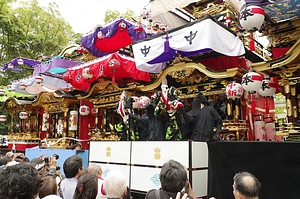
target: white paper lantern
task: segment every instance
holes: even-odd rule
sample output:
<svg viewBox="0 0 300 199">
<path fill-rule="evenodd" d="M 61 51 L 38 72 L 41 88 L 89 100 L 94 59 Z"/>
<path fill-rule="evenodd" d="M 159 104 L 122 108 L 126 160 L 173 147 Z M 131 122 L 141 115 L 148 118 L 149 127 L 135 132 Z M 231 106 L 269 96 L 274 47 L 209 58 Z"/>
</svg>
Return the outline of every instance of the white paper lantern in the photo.
<svg viewBox="0 0 300 199">
<path fill-rule="evenodd" d="M 0 115 L 0 122 L 5 122 L 7 119 L 6 115 Z"/>
<path fill-rule="evenodd" d="M 13 90 L 12 85 L 7 85 L 7 90 L 9 91 Z"/>
<path fill-rule="evenodd" d="M 22 119 L 27 119 L 28 117 L 28 113 L 23 111 L 24 112 L 20 112 L 19 114 L 19 118 Z"/>
<path fill-rule="evenodd" d="M 43 113 L 42 127 L 42 131 L 47 131 L 48 127 L 48 122 L 49 114 L 47 113 Z"/>
<path fill-rule="evenodd" d="M 250 29 L 255 28 L 259 29 L 263 23 L 264 21 L 265 16 L 263 15 L 265 14 L 263 9 L 261 7 L 255 6 L 247 6 L 243 8 L 242 9 L 240 12 L 240 19 L 239 19 L 241 26 L 245 29 Z"/>
<path fill-rule="evenodd" d="M 77 130 L 77 126 L 78 120 L 77 122 L 78 118 L 78 112 L 76 111 L 70 111 L 69 126 L 69 130 L 75 131 Z"/>
<path fill-rule="evenodd" d="M 23 83 L 22 83 L 19 85 L 20 89 L 25 90 L 27 86 Z"/>
<path fill-rule="evenodd" d="M 0 89 L 0 96 L 6 95 L 5 94 L 5 90 L 4 89 Z"/>
<path fill-rule="evenodd" d="M 35 80 L 37 84 L 41 84 L 43 81 L 43 77 L 39 75 L 38 74 L 35 78 Z"/>
<path fill-rule="evenodd" d="M 84 68 L 82 71 L 82 75 L 86 80 L 87 78 L 87 80 L 92 78 L 93 77 L 93 73 L 92 75 L 89 68 Z"/>
<path fill-rule="evenodd" d="M 244 92 L 242 85 L 238 83 L 234 82 L 229 84 L 226 86 L 226 96 L 229 98 L 240 98 L 243 94 L 243 90 Z"/>
<path fill-rule="evenodd" d="M 262 81 L 263 77 L 259 74 L 254 72 L 250 72 L 243 75 L 242 79 L 242 83 L 241 83 L 244 90 L 249 92 L 256 91 L 258 92 L 261 87 L 262 83 Z"/>
<path fill-rule="evenodd" d="M 79 111 L 80 115 L 85 116 L 87 116 L 90 112 L 90 108 L 86 105 L 82 105 L 79 109 Z"/>
<path fill-rule="evenodd" d="M 276 84 L 271 80 L 269 79 L 271 78 L 267 78 L 262 81 L 262 85 L 259 91 L 259 94 L 262 96 L 267 97 L 271 97 L 275 94 L 276 90 Z"/>
<path fill-rule="evenodd" d="M 23 65 L 24 63 L 23 59 L 21 58 L 17 60 L 17 64 L 19 65 Z"/>
<path fill-rule="evenodd" d="M 13 69 L 14 67 L 15 66 L 11 63 L 9 63 L 8 66 L 9 69 Z"/>
</svg>

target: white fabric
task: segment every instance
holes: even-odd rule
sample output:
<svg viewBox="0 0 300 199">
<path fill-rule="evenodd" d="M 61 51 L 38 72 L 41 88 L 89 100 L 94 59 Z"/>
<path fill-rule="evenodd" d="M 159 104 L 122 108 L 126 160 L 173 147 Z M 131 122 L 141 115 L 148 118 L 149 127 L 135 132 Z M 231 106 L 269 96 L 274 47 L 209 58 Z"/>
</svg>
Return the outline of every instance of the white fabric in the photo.
<svg viewBox="0 0 300 199">
<path fill-rule="evenodd" d="M 245 52 L 243 44 L 239 38 L 227 30 L 211 19 L 208 18 L 201 21 L 194 23 L 191 25 L 172 32 L 171 30 L 168 35 L 169 39 L 169 47 L 176 50 L 187 52 L 191 52 L 203 49 L 210 49 L 222 54 L 229 56 L 242 56 Z M 164 45 L 166 41 L 166 34 L 156 37 L 150 40 L 146 40 L 133 44 L 133 50 L 137 68 L 141 68 L 141 65 L 148 63 L 163 54 L 165 49 Z M 186 38 L 190 36 L 192 32 L 195 36 L 191 42 Z M 142 49 L 144 49 L 149 47 L 149 51 L 147 55 L 142 53 Z"/>
<path fill-rule="evenodd" d="M 75 178 L 65 178 L 60 184 L 60 186 L 62 193 L 64 199 L 72 199 L 76 189 L 77 183 L 78 180 Z"/>
<path fill-rule="evenodd" d="M 103 195 L 102 192 L 101 192 L 104 181 L 103 179 L 99 179 L 98 177 L 98 193 L 96 199 L 106 199 L 107 198 L 106 195 Z"/>
<path fill-rule="evenodd" d="M 41 75 L 43 79 L 43 81 L 41 84 L 37 84 L 35 78 L 35 76 L 33 76 L 15 81 L 11 84 L 12 88 L 12 91 L 21 93 L 26 94 L 37 95 L 41 92 L 45 91 L 49 92 L 53 92 L 60 89 L 64 89 L 70 87 L 70 84 L 69 84 L 62 79 L 61 78 L 53 77 L 45 75 Z M 27 86 L 25 90 L 23 90 L 18 86 L 22 83 L 23 83 Z"/>
</svg>

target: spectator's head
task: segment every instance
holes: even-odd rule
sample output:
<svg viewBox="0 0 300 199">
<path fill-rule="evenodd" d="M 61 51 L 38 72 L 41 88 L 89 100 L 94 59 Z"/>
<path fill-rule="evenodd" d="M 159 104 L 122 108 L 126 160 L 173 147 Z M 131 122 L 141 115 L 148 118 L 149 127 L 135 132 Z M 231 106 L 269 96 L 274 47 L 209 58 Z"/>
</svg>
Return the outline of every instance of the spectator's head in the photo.
<svg viewBox="0 0 300 199">
<path fill-rule="evenodd" d="M 233 192 L 235 199 L 258 199 L 259 195 L 259 191 L 261 186 L 261 184 L 255 176 L 248 172 L 240 172 L 236 174 L 233 179 L 234 183 L 233 184 Z"/>
<path fill-rule="evenodd" d="M 78 178 L 80 175 L 81 171 L 83 168 L 83 162 L 81 157 L 77 155 L 73 155 L 66 159 L 63 165 L 63 168 L 66 178 Z"/>
<path fill-rule="evenodd" d="M 43 198 L 49 195 L 57 195 L 57 183 L 55 177 L 56 176 L 44 176 L 42 177 L 41 178 L 41 186 L 39 192 L 39 198 Z"/>
<path fill-rule="evenodd" d="M 12 160 L 14 156 L 14 153 L 11 151 L 10 151 L 6 153 L 5 156 L 6 157 Z"/>
<path fill-rule="evenodd" d="M 162 189 L 168 192 L 175 193 L 180 192 L 186 185 L 188 179 L 187 178 L 187 174 L 186 170 L 182 164 L 174 160 L 169 160 L 169 161 L 165 163 L 162 167 L 160 174 L 160 180 Z"/>
<path fill-rule="evenodd" d="M 0 159 L 0 166 L 5 165 L 9 162 L 11 161 L 11 159 L 5 156 L 4 157 Z"/>
<path fill-rule="evenodd" d="M 82 146 L 81 143 L 78 143 L 74 144 L 71 148 L 71 149 L 76 150 L 82 150 Z"/>
<path fill-rule="evenodd" d="M 47 143 L 45 141 L 41 141 L 39 144 L 39 148 L 41 149 L 45 149 L 48 148 Z"/>
<path fill-rule="evenodd" d="M 98 180 L 96 176 L 92 174 L 87 173 L 82 175 L 78 178 L 78 180 L 77 185 L 75 190 L 74 199 L 95 199 L 98 193 Z"/>
<path fill-rule="evenodd" d="M 88 173 L 92 174 L 98 177 L 101 177 L 102 175 L 102 169 L 100 165 L 98 164 L 93 163 L 89 165 L 88 170 L 87 168 Z"/>
<path fill-rule="evenodd" d="M 0 198 L 11 199 L 35 199 L 38 194 L 40 181 L 37 170 L 29 164 L 27 163 L 20 163 L 12 166 L 8 166 L 3 170 L 1 171 L 0 176 Z"/>
<path fill-rule="evenodd" d="M 126 181 L 125 176 L 121 173 L 117 171 L 113 171 L 112 169 L 107 175 L 104 180 L 104 189 L 108 198 L 112 198 L 117 199 L 122 198 L 126 195 L 127 191 Z"/>
</svg>

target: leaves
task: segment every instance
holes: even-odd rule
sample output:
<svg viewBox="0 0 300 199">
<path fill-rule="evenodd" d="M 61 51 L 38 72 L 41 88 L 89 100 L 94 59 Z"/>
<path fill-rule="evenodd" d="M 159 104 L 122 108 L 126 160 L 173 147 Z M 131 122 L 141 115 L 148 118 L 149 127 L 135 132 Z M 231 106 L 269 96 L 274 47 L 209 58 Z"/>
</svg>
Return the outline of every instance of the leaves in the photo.
<svg viewBox="0 0 300 199">
<path fill-rule="evenodd" d="M 49 3 L 49 7 L 41 8 L 36 0 L 32 0 L 24 2 L 17 1 L 19 6 L 14 9 L 8 4 L 13 1 L 5 0 L 0 0 L 0 65 L 1 67 L 6 63 L 17 57 L 25 57 L 31 59 L 36 59 L 37 56 L 42 55 L 51 56 L 58 55 L 65 46 L 71 41 L 74 34 L 71 26 L 63 19 L 62 19 L 56 3 Z M 32 68 L 25 68 L 29 66 L 24 65 L 22 66 L 23 72 L 21 73 L 11 70 L 7 70 L 0 75 L 0 85 L 8 85 L 10 81 L 26 77 L 32 74 Z M 77 34 L 75 38 L 78 38 Z"/>
</svg>

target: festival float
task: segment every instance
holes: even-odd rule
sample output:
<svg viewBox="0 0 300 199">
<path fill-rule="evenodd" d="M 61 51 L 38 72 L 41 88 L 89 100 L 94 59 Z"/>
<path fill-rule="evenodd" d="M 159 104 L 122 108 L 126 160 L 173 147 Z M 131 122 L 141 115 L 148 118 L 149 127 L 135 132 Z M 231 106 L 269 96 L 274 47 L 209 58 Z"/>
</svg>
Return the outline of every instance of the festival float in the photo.
<svg viewBox="0 0 300 199">
<path fill-rule="evenodd" d="M 207 185 L 218 180 L 210 174 L 221 168 L 213 169 L 215 159 L 210 154 L 218 154 L 218 157 L 226 156 L 216 149 L 225 145 L 229 142 L 214 142 L 206 143 L 187 141 L 182 129 L 178 132 L 178 114 L 182 114 L 182 106 L 187 113 L 192 107 L 192 100 L 201 91 L 213 105 L 222 95 L 226 97 L 223 109 L 223 127 L 221 137 L 222 141 L 240 141 L 231 143 L 238 145 L 230 150 L 222 149 L 234 157 L 233 151 L 238 151 L 250 143 L 274 143 L 288 138 L 297 139 L 299 100 L 298 92 L 299 38 L 299 15 L 297 11 L 292 14 L 285 11 L 292 7 L 275 2 L 258 3 L 257 1 L 192 1 L 188 3 L 178 1 L 166 6 L 164 1 L 151 1 L 153 14 L 156 6 L 163 7 L 168 11 L 174 8 L 185 15 L 185 18 L 173 11 L 173 18 L 181 18 L 181 25 L 176 25 L 171 22 L 167 25 L 158 23 L 162 13 L 150 16 L 146 12 L 144 19 L 149 22 L 137 24 L 122 18 L 96 29 L 82 36 L 81 45 L 72 45 L 64 49 L 60 56 L 80 51 L 83 61 L 67 65 L 65 57 L 55 57 L 61 61 L 61 67 L 57 68 L 49 62 L 43 63 L 50 67 L 35 67 L 33 77 L 12 84 L 12 90 L 36 96 L 29 102 L 21 103 L 15 99 L 8 99 L 4 108 L 12 111 L 11 115 L 20 121 L 12 123 L 12 129 L 18 124 L 23 130 L 10 130 L 9 139 L 15 142 L 24 140 L 35 141 L 42 139 L 58 144 L 52 147 L 67 148 L 70 144 L 68 140 L 82 141 L 84 148 L 90 150 L 89 162 L 101 164 L 103 170 L 119 169 L 124 172 L 131 181 L 131 189 L 140 193 L 159 186 L 157 174 L 161 165 L 169 159 L 177 159 L 189 168 L 189 177 L 198 197 L 209 196 L 222 197 L 216 187 Z M 275 114 L 274 95 L 280 92 L 286 96 L 287 112 L 287 123 L 279 127 Z M 166 117 L 169 123 L 176 124 L 153 134 L 148 134 L 145 124 L 149 124 L 149 118 L 162 123 Z M 273 41 L 265 48 L 257 39 L 261 33 Z M 274 9 L 287 13 L 280 20 Z M 49 69 L 60 75 L 48 75 Z M 147 178 L 141 183 L 141 171 Z M 53 85 L 48 82 L 58 82 L 62 83 Z M 209 166 L 208 157 L 212 162 Z M 221 176 L 220 172 L 213 175 Z M 7 64 L 8 68 L 12 69 L 11 65 Z"/>
</svg>

